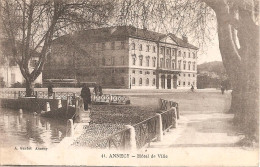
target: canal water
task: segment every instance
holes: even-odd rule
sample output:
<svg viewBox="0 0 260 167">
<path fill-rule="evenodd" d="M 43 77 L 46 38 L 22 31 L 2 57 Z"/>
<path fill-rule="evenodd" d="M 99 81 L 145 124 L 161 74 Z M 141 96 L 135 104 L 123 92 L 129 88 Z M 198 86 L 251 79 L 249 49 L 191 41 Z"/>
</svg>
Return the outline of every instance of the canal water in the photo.
<svg viewBox="0 0 260 167">
<path fill-rule="evenodd" d="M 9 147 L 7 148 L 14 147 L 26 146 L 37 147 L 46 147 L 51 148 L 55 146 L 65 137 L 66 133 L 66 121 L 59 120 L 55 120 L 51 118 L 46 118 L 38 116 L 34 116 L 31 112 L 23 112 L 23 114 L 19 114 L 18 110 L 13 110 L 4 108 L 0 108 L 0 148 Z"/>
</svg>

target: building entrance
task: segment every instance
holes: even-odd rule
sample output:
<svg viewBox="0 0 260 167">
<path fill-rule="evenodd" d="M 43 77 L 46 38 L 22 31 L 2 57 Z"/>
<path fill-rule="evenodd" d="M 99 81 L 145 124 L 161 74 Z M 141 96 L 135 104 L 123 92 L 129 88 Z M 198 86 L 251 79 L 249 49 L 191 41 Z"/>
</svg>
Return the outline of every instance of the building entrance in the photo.
<svg viewBox="0 0 260 167">
<path fill-rule="evenodd" d="M 176 89 L 177 89 L 177 76 L 175 74 L 173 77 L 173 88 Z"/>
<path fill-rule="evenodd" d="M 167 77 L 167 89 L 171 89 L 171 76 L 169 74 Z"/>
<path fill-rule="evenodd" d="M 165 75 L 162 75 L 161 78 L 161 88 L 164 89 L 165 89 Z"/>
</svg>

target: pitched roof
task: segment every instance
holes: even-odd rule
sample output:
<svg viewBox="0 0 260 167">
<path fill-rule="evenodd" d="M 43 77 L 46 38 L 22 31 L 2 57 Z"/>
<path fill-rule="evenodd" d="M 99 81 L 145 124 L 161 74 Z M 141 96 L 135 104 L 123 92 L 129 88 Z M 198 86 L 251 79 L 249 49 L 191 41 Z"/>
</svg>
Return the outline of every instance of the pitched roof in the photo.
<svg viewBox="0 0 260 167">
<path fill-rule="evenodd" d="M 66 35 L 59 38 L 55 39 L 56 43 L 58 41 L 63 42 L 61 41 L 67 40 L 71 41 L 71 40 L 79 42 L 88 43 L 102 42 L 109 41 L 118 40 L 122 40 L 127 38 L 130 37 L 148 40 L 154 41 L 158 41 L 168 35 L 156 32 L 155 32 L 145 29 L 136 28 L 132 26 L 116 26 L 114 27 L 108 27 L 95 29 L 91 29 L 77 32 L 71 35 Z M 180 38 L 179 38 L 173 34 L 168 34 L 177 44 L 178 46 L 183 47 L 195 49 L 199 49 L 197 47 L 193 45 L 186 42 Z"/>
</svg>

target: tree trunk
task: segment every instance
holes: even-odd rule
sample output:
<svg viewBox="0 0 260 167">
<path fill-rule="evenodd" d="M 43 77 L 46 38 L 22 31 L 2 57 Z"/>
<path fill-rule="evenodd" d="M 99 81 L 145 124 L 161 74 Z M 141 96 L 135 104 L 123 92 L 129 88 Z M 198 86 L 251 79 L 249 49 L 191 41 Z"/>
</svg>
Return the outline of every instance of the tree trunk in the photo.
<svg viewBox="0 0 260 167">
<path fill-rule="evenodd" d="M 32 81 L 28 80 L 26 80 L 26 97 L 32 97 L 34 89 L 33 90 L 33 85 Z"/>
</svg>

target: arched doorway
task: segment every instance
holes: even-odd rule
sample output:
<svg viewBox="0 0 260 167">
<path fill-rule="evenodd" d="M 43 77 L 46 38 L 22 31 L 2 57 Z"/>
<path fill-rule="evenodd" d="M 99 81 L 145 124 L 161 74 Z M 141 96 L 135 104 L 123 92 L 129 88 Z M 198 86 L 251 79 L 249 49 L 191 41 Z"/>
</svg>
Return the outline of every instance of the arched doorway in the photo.
<svg viewBox="0 0 260 167">
<path fill-rule="evenodd" d="M 161 78 L 161 88 L 164 89 L 165 89 L 165 75 L 162 75 Z"/>
<path fill-rule="evenodd" d="M 177 76 L 175 74 L 173 77 L 173 88 L 176 89 L 177 89 Z"/>
<path fill-rule="evenodd" d="M 167 89 L 171 89 L 171 75 L 168 75 L 167 78 Z"/>
</svg>

